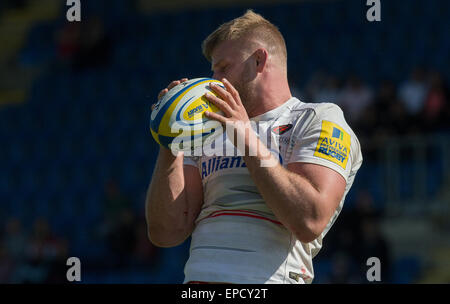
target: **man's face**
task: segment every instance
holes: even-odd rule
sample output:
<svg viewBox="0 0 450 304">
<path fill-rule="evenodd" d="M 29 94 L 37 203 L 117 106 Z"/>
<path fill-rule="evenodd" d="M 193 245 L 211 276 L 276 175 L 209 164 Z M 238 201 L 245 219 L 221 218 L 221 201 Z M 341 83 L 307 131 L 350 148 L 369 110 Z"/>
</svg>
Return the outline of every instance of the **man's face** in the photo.
<svg viewBox="0 0 450 304">
<path fill-rule="evenodd" d="M 252 58 L 250 50 L 244 46 L 244 41 L 236 40 L 234 41 L 224 41 L 216 46 L 212 54 L 212 68 L 213 74 L 212 78 L 220 80 L 225 78 L 236 88 L 240 95 L 244 105 L 252 96 L 251 83 L 256 73 L 255 69 L 252 66 Z"/>
</svg>

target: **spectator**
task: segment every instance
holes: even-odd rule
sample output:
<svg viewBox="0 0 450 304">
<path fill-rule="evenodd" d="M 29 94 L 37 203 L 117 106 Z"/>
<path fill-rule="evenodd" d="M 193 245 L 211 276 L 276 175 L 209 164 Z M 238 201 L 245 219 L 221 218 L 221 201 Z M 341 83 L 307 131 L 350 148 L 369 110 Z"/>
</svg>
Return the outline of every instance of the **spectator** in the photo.
<svg viewBox="0 0 450 304">
<path fill-rule="evenodd" d="M 378 210 L 375 205 L 375 200 L 371 192 L 367 189 L 364 188 L 359 191 L 357 195 L 354 209 L 355 217 L 359 219 L 357 226 L 361 226 L 362 220 L 366 218 L 374 218 L 378 219 L 382 217 L 382 211 L 379 207 Z"/>
<path fill-rule="evenodd" d="M 365 85 L 362 82 L 358 77 L 352 75 L 348 80 L 346 85 L 342 91 L 338 104 L 342 107 L 347 119 L 348 119 L 352 122 L 356 122 L 360 119 L 363 112 L 373 102 L 373 98 L 371 90 Z"/>
<path fill-rule="evenodd" d="M 106 183 L 105 188 L 106 199 L 105 204 L 105 215 L 110 221 L 117 222 L 123 211 L 123 210 L 127 209 L 131 207 L 131 203 L 129 199 L 121 193 L 119 186 L 116 180 L 111 179 Z"/>
<path fill-rule="evenodd" d="M 328 75 L 323 71 L 318 70 L 309 79 L 306 85 L 305 86 L 305 93 L 307 94 L 307 98 L 312 100 L 310 101 L 312 102 L 319 102 L 315 100 L 316 97 L 323 89 L 325 85 Z M 292 95 L 295 96 L 297 95 Z"/>
<path fill-rule="evenodd" d="M 47 219 L 43 218 L 37 218 L 34 223 L 34 228 L 33 232 L 29 241 L 28 253 L 28 257 L 34 260 L 42 261 L 47 262 L 52 260 L 59 255 L 62 248 L 62 243 L 52 232 Z"/>
<path fill-rule="evenodd" d="M 381 146 L 386 138 L 397 134 L 403 131 L 408 124 L 406 123 L 407 119 L 406 114 L 402 105 L 398 100 L 396 94 L 396 87 L 391 81 L 385 81 L 381 83 L 373 103 L 372 103 L 363 111 L 356 127 L 356 131 L 358 135 L 361 134 L 360 139 L 366 153 L 365 154 L 366 159 L 372 159 L 377 156 L 376 154 L 377 148 Z"/>
<path fill-rule="evenodd" d="M 424 73 L 421 68 L 415 68 L 411 74 L 410 79 L 401 85 L 399 89 L 399 96 L 401 101 L 404 105 L 409 115 L 414 116 L 418 115 L 423 108 L 428 89 L 427 84 L 425 80 Z"/>
<path fill-rule="evenodd" d="M 16 263 L 11 254 L 7 249 L 4 243 L 5 242 L 0 242 L 0 284 L 6 284 L 11 283 L 11 278 L 14 271 L 15 265 Z"/>
<path fill-rule="evenodd" d="M 346 253 L 342 251 L 338 251 L 333 254 L 332 259 L 332 267 L 330 277 L 327 283 L 336 284 L 353 284 L 362 283 L 362 276 L 355 272 L 355 266 L 353 261 L 351 257 Z"/>
<path fill-rule="evenodd" d="M 28 4 L 28 0 L 2 0 L 0 6 L 0 11 L 1 13 L 1 9 L 6 9 L 23 10 Z"/>
<path fill-rule="evenodd" d="M 49 261 L 47 265 L 48 269 L 47 276 L 44 283 L 51 284 L 55 284 L 68 283 L 66 276 L 67 268 L 66 262 L 69 256 L 69 244 L 67 240 L 61 240 L 59 244 L 59 249 L 54 257 Z"/>
<path fill-rule="evenodd" d="M 445 119 L 445 115 L 447 110 L 449 94 L 441 75 L 437 72 L 435 72 L 431 75 L 430 84 L 430 88 L 425 101 L 422 118 L 425 126 L 427 130 L 433 131 L 437 127 L 443 127 L 446 123 L 448 126 L 448 122 Z"/>
<path fill-rule="evenodd" d="M 353 216 L 356 220 L 353 225 L 357 232 L 357 245 L 353 250 L 357 252 L 360 270 L 363 274 L 367 269 L 366 260 L 371 257 L 376 257 L 380 259 L 382 267 L 381 272 L 383 275 L 383 282 L 388 282 L 389 278 L 391 261 L 387 241 L 380 231 L 379 222 L 382 217 L 382 210 L 376 208 L 374 198 L 368 190 L 361 190 L 358 194 L 354 211 Z"/>
<path fill-rule="evenodd" d="M 340 94 L 339 82 L 337 78 L 331 75 L 327 76 L 325 81 L 323 85 L 320 89 L 316 91 L 313 97 L 313 102 L 327 102 L 338 103 Z"/>
<path fill-rule="evenodd" d="M 378 219 L 374 216 L 370 216 L 362 219 L 360 228 L 361 232 L 361 238 L 359 244 L 360 259 L 359 263 L 362 274 L 367 268 L 366 263 L 368 258 L 372 257 L 376 257 L 380 260 L 381 268 L 381 282 L 388 283 L 390 282 L 391 268 L 391 261 L 388 243 L 380 230 Z"/>
<path fill-rule="evenodd" d="M 18 266 L 13 278 L 13 283 L 42 283 L 46 282 L 49 273 L 50 267 L 58 257 L 64 255 L 63 246 L 63 241 L 56 237 L 51 230 L 47 220 L 44 218 L 39 218 L 35 220 L 32 233 L 28 242 L 26 260 Z"/>
<path fill-rule="evenodd" d="M 149 241 L 147 231 L 147 225 L 144 218 L 140 218 L 136 225 L 135 230 L 135 241 L 136 239 L 135 247 L 133 253 L 133 258 L 134 262 L 138 265 L 143 265 L 143 266 L 147 265 L 152 268 L 156 266 L 159 260 L 160 254 L 158 247 L 156 247 Z"/>
<path fill-rule="evenodd" d="M 376 101 L 377 123 L 377 129 L 382 128 L 386 130 L 390 136 L 395 135 L 403 135 L 403 132 L 408 124 L 407 125 L 408 118 L 406 110 L 403 105 L 398 98 L 397 95 L 396 89 L 393 83 L 389 81 L 385 81 L 381 86 Z"/>
<path fill-rule="evenodd" d="M 79 22 L 68 22 L 70 23 L 65 23 L 64 27 L 58 32 L 56 37 L 57 43 L 57 54 L 60 61 L 66 64 L 71 64 L 80 48 L 80 42 L 81 28 Z"/>
<path fill-rule="evenodd" d="M 117 224 L 111 231 L 107 238 L 111 252 L 115 255 L 115 266 L 122 268 L 128 266 L 134 250 L 136 245 L 135 222 L 135 215 L 131 209 L 124 209 L 121 213 Z"/>
<path fill-rule="evenodd" d="M 23 262 L 26 257 L 26 251 L 28 242 L 28 238 L 27 234 L 23 231 L 22 224 L 20 219 L 13 217 L 8 220 L 6 225 L 4 241 L 5 250 L 6 250 L 15 262 L 19 263 Z"/>
<path fill-rule="evenodd" d="M 104 29 L 104 25 L 101 19 L 97 17 L 93 17 L 84 22 L 81 29 L 80 44 L 80 48 L 74 59 L 74 68 L 77 70 L 82 70 L 88 68 L 101 68 L 106 66 L 109 62 L 111 53 L 112 43 L 111 39 Z"/>
<path fill-rule="evenodd" d="M 352 258 L 356 260 L 359 258 L 359 254 L 355 249 L 355 244 L 360 242 L 362 237 L 360 228 L 365 218 L 372 217 L 377 218 L 381 216 L 381 212 L 375 209 L 373 196 L 371 194 L 368 190 L 363 189 L 358 192 L 356 198 L 355 205 L 343 210 L 341 215 L 342 217 L 337 223 L 339 226 L 339 230 L 335 237 L 336 246 L 335 251 L 353 252 Z"/>
<path fill-rule="evenodd" d="M 122 212 L 127 209 L 131 207 L 131 203 L 129 199 L 122 194 L 117 183 L 114 179 L 110 179 L 105 185 L 105 195 L 106 197 L 104 205 L 104 217 L 98 231 L 100 238 L 106 238 L 115 230 L 119 222 Z"/>
</svg>

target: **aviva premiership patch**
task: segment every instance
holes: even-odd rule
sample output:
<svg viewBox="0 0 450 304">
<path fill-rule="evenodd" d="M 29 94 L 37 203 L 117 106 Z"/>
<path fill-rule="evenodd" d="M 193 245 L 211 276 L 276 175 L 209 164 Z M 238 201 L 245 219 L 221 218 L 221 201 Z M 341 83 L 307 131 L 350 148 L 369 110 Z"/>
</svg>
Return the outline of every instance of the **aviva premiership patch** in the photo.
<svg viewBox="0 0 450 304">
<path fill-rule="evenodd" d="M 322 123 L 322 127 L 320 136 L 314 155 L 315 156 L 331 161 L 345 169 L 350 151 L 351 141 L 350 135 L 346 132 L 338 125 L 332 122 L 327 121 L 323 120 Z"/>
</svg>

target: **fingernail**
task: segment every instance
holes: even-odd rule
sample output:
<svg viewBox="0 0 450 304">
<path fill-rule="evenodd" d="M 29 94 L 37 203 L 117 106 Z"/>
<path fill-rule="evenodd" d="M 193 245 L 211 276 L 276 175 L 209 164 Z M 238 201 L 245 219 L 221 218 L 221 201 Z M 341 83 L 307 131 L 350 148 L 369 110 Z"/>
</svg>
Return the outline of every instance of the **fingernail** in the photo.
<svg viewBox="0 0 450 304">
<path fill-rule="evenodd" d="M 209 112 L 207 111 L 206 111 L 203 113 L 207 116 L 209 116 Z"/>
<path fill-rule="evenodd" d="M 224 78 L 223 77 L 222 82 L 227 82 L 227 80 L 228 79 Z"/>
</svg>

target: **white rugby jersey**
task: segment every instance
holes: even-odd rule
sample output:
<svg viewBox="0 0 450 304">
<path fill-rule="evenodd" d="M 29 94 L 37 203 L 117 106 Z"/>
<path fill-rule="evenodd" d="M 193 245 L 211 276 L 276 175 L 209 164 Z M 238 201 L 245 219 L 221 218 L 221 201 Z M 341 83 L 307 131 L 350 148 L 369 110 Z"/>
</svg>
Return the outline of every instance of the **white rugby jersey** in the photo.
<svg viewBox="0 0 450 304">
<path fill-rule="evenodd" d="M 322 247 L 322 240 L 335 221 L 343 206 L 344 200 L 352 184 L 357 171 L 361 165 L 362 159 L 359 141 L 345 120 L 342 111 L 337 105 L 329 103 L 304 103 L 293 97 L 279 107 L 251 119 L 260 123 L 259 127 L 265 129 L 278 144 L 280 163 L 285 167 L 290 163 L 296 162 L 313 163 L 331 168 L 343 176 L 346 181 L 345 193 L 337 209 L 320 237 L 309 243 L 302 243 L 288 230 L 277 219 L 265 203 L 253 181 L 242 157 L 236 156 L 218 156 L 184 157 L 184 164 L 198 167 L 203 182 L 204 202 L 191 237 L 190 256 L 185 266 L 185 283 L 191 281 L 224 282 L 247 284 L 272 283 L 311 283 L 314 276 L 312 260 Z M 227 138 L 226 145 L 233 145 Z"/>
</svg>

